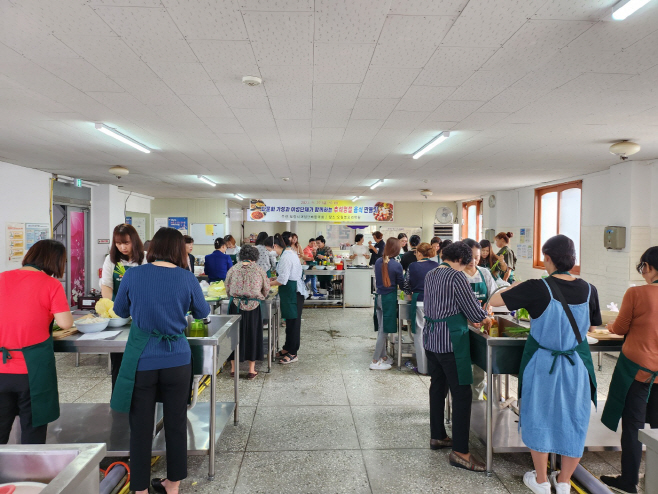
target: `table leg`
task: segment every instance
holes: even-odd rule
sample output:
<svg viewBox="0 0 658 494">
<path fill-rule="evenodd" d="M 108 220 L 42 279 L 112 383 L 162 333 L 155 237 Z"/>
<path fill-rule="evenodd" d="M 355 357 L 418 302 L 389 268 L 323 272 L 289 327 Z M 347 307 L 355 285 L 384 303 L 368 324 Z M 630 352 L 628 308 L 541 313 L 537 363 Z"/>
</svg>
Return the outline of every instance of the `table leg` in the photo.
<svg viewBox="0 0 658 494">
<path fill-rule="evenodd" d="M 272 362 L 273 336 L 273 324 L 272 309 L 271 305 L 268 312 L 269 319 L 268 320 L 268 373 L 270 373 L 272 366 Z"/>
<path fill-rule="evenodd" d="M 402 359 L 402 342 L 401 321 L 398 317 L 398 330 L 397 334 L 398 340 L 397 342 L 398 348 L 397 352 L 398 370 L 401 371 Z"/>
<path fill-rule="evenodd" d="M 599 351 L 598 354 L 598 370 L 601 371 L 602 371 L 602 352 Z"/>
<path fill-rule="evenodd" d="M 341 278 L 341 289 L 342 305 L 343 309 L 346 307 L 345 302 L 345 288 L 344 290 L 345 282 L 345 277 L 344 274 Z"/>
<path fill-rule="evenodd" d="M 75 359 L 75 367 L 79 367 L 80 355 L 80 353 L 78 352 L 76 352 Z"/>
<path fill-rule="evenodd" d="M 493 391 L 493 376 L 492 372 L 493 346 L 487 345 L 486 367 L 487 377 L 487 390 L 486 413 L 486 466 L 487 476 L 491 476 L 493 473 L 493 406 L 495 399 L 495 394 Z"/>
<path fill-rule="evenodd" d="M 209 456 L 208 479 L 210 481 L 214 480 L 215 474 L 215 450 L 216 446 L 215 442 L 216 428 L 216 379 L 218 362 L 217 347 L 213 345 L 212 366 L 212 370 L 210 378 L 210 395 L 209 430 Z"/>
<path fill-rule="evenodd" d="M 235 361 L 234 384 L 234 397 L 235 401 L 234 418 L 234 424 L 236 427 L 239 423 L 239 361 L 240 335 L 239 331 L 237 337 L 237 342 L 234 355 L 235 355 Z"/>
<path fill-rule="evenodd" d="M 505 400 L 508 400 L 510 397 L 510 390 L 509 375 L 506 374 L 505 377 Z"/>
</svg>

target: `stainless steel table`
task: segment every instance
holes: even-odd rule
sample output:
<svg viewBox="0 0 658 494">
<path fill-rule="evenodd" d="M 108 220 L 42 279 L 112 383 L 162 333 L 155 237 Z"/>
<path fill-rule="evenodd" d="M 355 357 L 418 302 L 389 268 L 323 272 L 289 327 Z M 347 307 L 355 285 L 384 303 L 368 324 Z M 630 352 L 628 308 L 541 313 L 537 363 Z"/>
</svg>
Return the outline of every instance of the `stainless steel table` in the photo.
<svg viewBox="0 0 658 494">
<path fill-rule="evenodd" d="M 344 285 L 345 270 L 327 270 L 309 269 L 302 272 L 304 276 L 337 276 L 341 278 L 341 294 L 340 298 L 321 300 L 317 300 L 307 299 L 305 302 L 306 305 L 325 305 L 338 304 L 342 305 L 342 308 L 345 308 Z"/>
<path fill-rule="evenodd" d="M 268 373 L 271 372 L 273 358 L 278 348 L 280 321 L 281 323 L 280 310 L 280 299 L 278 294 L 272 297 L 269 297 L 262 301 L 261 308 L 265 307 L 265 312 L 263 315 L 263 321 L 267 321 L 268 329 L 268 342 L 267 346 L 268 350 Z M 227 315 L 229 307 L 228 308 L 229 300 L 224 298 L 219 305 L 221 313 Z"/>
<path fill-rule="evenodd" d="M 216 403 L 216 376 L 221 364 L 234 352 L 239 354 L 239 324 L 241 316 L 209 315 L 208 337 L 188 337 L 193 357 L 193 372 L 195 376 L 210 375 L 210 402 L 197 404 L 188 411 L 188 455 L 209 455 L 208 479 L 213 480 L 215 475 L 215 454 L 216 442 L 232 414 L 236 426 L 239 420 L 239 395 L 238 386 L 239 372 L 234 373 L 234 402 Z M 67 444 L 86 443 L 106 443 L 108 455 L 125 456 L 129 454 L 129 432 L 128 415 L 112 411 L 108 404 L 61 404 L 61 418 L 49 425 L 47 443 Z M 130 327 L 126 326 L 122 328 L 107 328 L 122 331 L 117 337 L 111 340 L 80 340 L 81 333 L 54 341 L 55 352 L 124 353 Z M 164 432 L 156 429 L 152 445 L 153 454 L 165 454 Z M 160 403 L 156 410 L 156 419 L 162 418 L 162 407 Z"/>
</svg>

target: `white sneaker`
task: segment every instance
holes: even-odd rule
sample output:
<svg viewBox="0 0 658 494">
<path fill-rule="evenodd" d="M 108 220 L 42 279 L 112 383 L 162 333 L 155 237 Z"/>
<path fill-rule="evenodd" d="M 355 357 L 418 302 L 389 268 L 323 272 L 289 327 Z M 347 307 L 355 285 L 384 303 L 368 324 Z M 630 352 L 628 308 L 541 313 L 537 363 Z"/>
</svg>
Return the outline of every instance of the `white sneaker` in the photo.
<svg viewBox="0 0 658 494">
<path fill-rule="evenodd" d="M 387 370 L 391 369 L 391 365 L 382 361 L 382 359 L 381 359 L 376 363 L 370 363 L 370 369 L 373 370 Z"/>
<path fill-rule="evenodd" d="M 537 481 L 536 471 L 532 471 L 524 473 L 523 481 L 526 486 L 535 494 L 551 494 L 551 485 L 548 481 L 540 484 Z"/>
<path fill-rule="evenodd" d="M 559 483 L 557 479 L 560 471 L 556 471 L 550 474 L 549 480 L 551 484 L 555 489 L 557 494 L 571 494 L 571 483 Z"/>
</svg>

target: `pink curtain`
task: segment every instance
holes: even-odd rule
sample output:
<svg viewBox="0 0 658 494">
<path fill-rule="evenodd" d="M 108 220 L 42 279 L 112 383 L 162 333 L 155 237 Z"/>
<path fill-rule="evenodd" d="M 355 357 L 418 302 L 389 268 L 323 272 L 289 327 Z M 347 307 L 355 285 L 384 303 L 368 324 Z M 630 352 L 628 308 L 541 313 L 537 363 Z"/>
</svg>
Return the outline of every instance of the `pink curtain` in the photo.
<svg viewBox="0 0 658 494">
<path fill-rule="evenodd" d="M 70 230 L 71 274 L 71 278 L 70 282 L 71 290 L 71 305 L 77 305 L 79 297 L 84 296 L 85 290 L 85 229 L 84 212 L 71 212 L 70 216 L 71 232 Z"/>
</svg>

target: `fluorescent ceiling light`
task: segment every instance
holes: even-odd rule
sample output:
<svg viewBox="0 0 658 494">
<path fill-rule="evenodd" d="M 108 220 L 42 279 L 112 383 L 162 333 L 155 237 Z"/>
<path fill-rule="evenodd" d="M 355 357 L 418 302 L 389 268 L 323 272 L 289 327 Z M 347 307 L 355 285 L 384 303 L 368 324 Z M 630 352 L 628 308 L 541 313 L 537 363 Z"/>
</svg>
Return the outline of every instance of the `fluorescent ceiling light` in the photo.
<svg viewBox="0 0 658 494">
<path fill-rule="evenodd" d="M 371 187 L 370 185 L 370 189 L 374 189 L 383 183 L 385 181 L 382 179 L 375 182 Z"/>
<path fill-rule="evenodd" d="M 115 130 L 110 128 L 103 124 L 95 123 L 95 128 L 103 133 L 116 139 L 136 149 L 145 153 L 149 153 L 152 151 L 145 146 L 131 138 L 122 134 Z"/>
<path fill-rule="evenodd" d="M 638 10 L 648 3 L 651 0 L 622 0 L 616 4 L 613 8 L 613 12 L 612 17 L 615 20 L 624 20 Z"/>
<path fill-rule="evenodd" d="M 359 198 L 360 200 L 360 196 L 355 196 L 352 200 L 352 202 L 354 202 L 358 200 Z"/>
<path fill-rule="evenodd" d="M 451 135 L 449 131 L 442 132 L 426 144 L 413 154 L 413 159 L 417 159 L 444 141 Z"/>
<path fill-rule="evenodd" d="M 236 193 L 233 195 L 240 200 L 243 200 L 244 198 L 244 197 Z"/>
<path fill-rule="evenodd" d="M 216 183 L 213 181 L 204 176 L 200 175 L 196 176 L 202 181 L 214 187 L 216 186 Z"/>
</svg>

